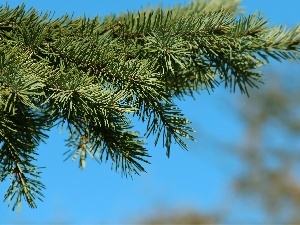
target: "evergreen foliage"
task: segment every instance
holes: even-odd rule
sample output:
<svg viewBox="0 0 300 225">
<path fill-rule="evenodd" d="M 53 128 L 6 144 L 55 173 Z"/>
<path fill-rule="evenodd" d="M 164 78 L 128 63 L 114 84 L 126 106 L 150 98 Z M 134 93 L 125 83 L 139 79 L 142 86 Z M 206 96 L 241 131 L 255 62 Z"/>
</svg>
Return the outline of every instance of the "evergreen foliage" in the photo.
<svg viewBox="0 0 300 225">
<path fill-rule="evenodd" d="M 266 19 L 259 12 L 247 17 L 237 14 L 239 1 L 235 0 L 198 0 L 187 5 L 164 9 L 160 7 L 143 9 L 137 12 L 129 12 L 119 15 L 110 15 L 103 18 L 73 18 L 68 15 L 58 18 L 48 13 L 40 14 L 34 9 L 26 10 L 24 5 L 12 9 L 8 5 L 0 7 L 0 149 L 0 182 L 4 181 L 9 176 L 12 181 L 5 197 L 14 210 L 21 202 L 23 197 L 31 207 L 36 208 L 35 200 L 43 197 L 42 190 L 45 186 L 38 181 L 41 171 L 34 164 L 39 143 L 47 138 L 46 131 L 57 125 L 66 127 L 70 135 L 67 141 L 69 157 L 75 159 L 79 158 L 79 167 L 84 168 L 87 155 L 100 162 L 111 160 L 113 168 L 126 176 L 145 171 L 141 163 L 148 163 L 149 154 L 144 145 L 143 136 L 133 130 L 132 115 L 147 124 L 144 137 L 155 135 L 155 145 L 161 138 L 169 158 L 172 141 L 178 143 L 182 148 L 187 149 L 184 138 L 194 140 L 189 122 L 174 102 L 174 98 L 184 99 L 184 96 L 193 96 L 195 92 L 203 90 L 211 91 L 222 84 L 233 92 L 237 89 L 246 94 L 249 87 L 256 87 L 257 82 L 262 82 L 262 73 L 256 69 L 269 62 L 269 59 L 298 61 L 300 57 L 300 26 L 290 29 L 269 26 Z"/>
</svg>

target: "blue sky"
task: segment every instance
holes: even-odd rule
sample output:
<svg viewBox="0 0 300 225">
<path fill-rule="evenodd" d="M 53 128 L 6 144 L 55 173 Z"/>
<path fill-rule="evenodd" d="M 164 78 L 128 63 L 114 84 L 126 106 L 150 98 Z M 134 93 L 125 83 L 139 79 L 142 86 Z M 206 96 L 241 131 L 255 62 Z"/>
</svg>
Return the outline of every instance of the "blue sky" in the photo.
<svg viewBox="0 0 300 225">
<path fill-rule="evenodd" d="M 63 162 L 66 149 L 63 139 L 67 137 L 66 131 L 59 135 L 59 130 L 55 128 L 49 133 L 50 137 L 47 142 L 39 147 L 38 166 L 46 166 L 42 175 L 42 181 L 46 186 L 44 202 L 38 202 L 38 209 L 30 209 L 24 202 L 21 213 L 13 212 L 7 206 L 7 202 L 0 203 L 0 224 L 45 224 L 66 222 L 72 224 L 84 224 L 107 223 L 111 224 L 122 223 L 146 216 L 158 210 L 174 210 L 184 208 L 193 208 L 202 212 L 208 212 L 216 210 L 222 210 L 225 204 L 231 205 L 231 192 L 230 183 L 240 166 L 221 150 L 212 148 L 209 141 L 212 135 L 225 141 L 237 139 L 242 128 L 243 124 L 224 102 L 238 94 L 231 94 L 221 87 L 209 96 L 205 91 L 197 96 L 195 101 L 191 99 L 178 103 L 185 114 L 193 123 L 196 133 L 197 143 L 188 142 L 190 151 L 185 151 L 174 145 L 169 159 L 165 156 L 165 150 L 159 146 L 153 147 L 151 143 L 148 144 L 151 156 L 151 165 L 145 165 L 147 172 L 138 176 L 134 176 L 133 180 L 124 178 L 110 169 L 110 165 L 105 163 L 100 165 L 94 161 L 88 160 L 87 168 L 83 171 L 78 168 L 78 162 Z M 166 6 L 175 2 L 170 0 L 134 0 L 130 1 L 120 0 L 101 1 L 97 0 L 45 1 L 30 0 L 26 2 L 27 7 L 33 6 L 40 11 L 55 11 L 57 16 L 74 12 L 75 16 L 87 15 L 92 17 L 98 14 L 105 15 L 113 12 L 117 13 L 131 9 L 137 9 L 148 4 L 154 5 L 161 3 Z M 270 23 L 275 25 L 284 24 L 288 26 L 296 26 L 300 20 L 300 1 L 296 0 L 283 1 L 277 0 L 270 1 L 252 0 L 243 0 L 241 5 L 246 6 L 245 11 L 250 14 L 257 10 L 264 12 Z M 272 67 L 266 67 L 270 70 L 284 71 L 289 67 L 299 72 L 299 64 L 283 63 L 273 63 Z M 260 213 L 253 211 L 252 215 L 247 215 L 254 222 L 259 220 Z M 0 197 L 4 195 L 8 186 L 7 182 L 0 185 Z M 22 3 L 23 1 L 12 0 L 6 2 L 12 7 Z M 238 219 L 241 211 L 232 212 L 232 220 Z M 183 3 L 188 1 L 177 1 Z"/>
</svg>

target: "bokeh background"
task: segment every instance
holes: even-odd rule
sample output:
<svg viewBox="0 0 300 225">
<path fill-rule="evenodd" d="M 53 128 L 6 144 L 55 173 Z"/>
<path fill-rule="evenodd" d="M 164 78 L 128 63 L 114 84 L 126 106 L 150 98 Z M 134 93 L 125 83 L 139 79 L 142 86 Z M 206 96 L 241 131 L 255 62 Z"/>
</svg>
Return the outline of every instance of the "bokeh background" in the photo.
<svg viewBox="0 0 300 225">
<path fill-rule="evenodd" d="M 54 128 L 49 132 L 50 138 L 39 147 L 38 166 L 45 166 L 41 180 L 46 186 L 44 202 L 38 202 L 38 209 L 31 209 L 24 203 L 21 213 L 11 211 L 6 202 L 0 203 L 0 224 L 166 224 L 235 223 L 289 223 L 300 224 L 300 112 L 300 65 L 296 63 L 271 61 L 271 64 L 263 68 L 266 82 L 257 89 L 250 90 L 250 98 L 237 93 L 231 93 L 221 86 L 209 94 L 205 91 L 196 96 L 196 100 L 188 98 L 178 104 L 185 114 L 192 122 L 197 142 L 188 142 L 190 151 L 184 151 L 174 144 L 171 155 L 168 159 L 161 145 L 153 146 L 151 138 L 147 141 L 151 156 L 151 165 L 144 165 L 148 172 L 132 178 L 123 178 L 111 169 L 109 164 L 100 164 L 89 159 L 85 170 L 78 169 L 78 162 L 64 161 L 63 153 L 67 150 L 64 141 L 68 132 Z M 155 6 L 160 3 L 165 7 L 176 3 L 183 4 L 187 2 L 183 0 L 174 1 L 168 0 L 119 0 L 101 1 L 97 0 L 49 1 L 28 0 L 28 1 L 11 0 L 0 2 L 3 5 L 7 4 L 13 7 L 25 2 L 27 8 L 34 7 L 41 12 L 52 11 L 58 17 L 68 13 L 77 17 L 85 15 L 91 17 L 130 10 L 137 10 L 148 5 Z M 290 28 L 300 23 L 300 1 L 296 0 L 283 1 L 279 0 L 242 0 L 241 5 L 246 14 L 250 14 L 258 10 L 264 13 L 271 25 L 283 24 Z M 9 179 L 0 185 L 0 193 L 3 197 L 9 184 Z M 136 124 L 136 129 L 142 131 L 143 124 Z"/>
</svg>

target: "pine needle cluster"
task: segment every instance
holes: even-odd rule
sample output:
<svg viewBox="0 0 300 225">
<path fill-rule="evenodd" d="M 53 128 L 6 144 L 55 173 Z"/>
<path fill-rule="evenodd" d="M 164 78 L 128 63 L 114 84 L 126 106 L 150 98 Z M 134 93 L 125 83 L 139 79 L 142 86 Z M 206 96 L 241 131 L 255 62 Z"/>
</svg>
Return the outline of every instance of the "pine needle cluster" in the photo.
<svg viewBox="0 0 300 225">
<path fill-rule="evenodd" d="M 238 90 L 246 94 L 248 89 L 254 87 L 264 79 L 258 68 L 268 63 L 269 59 L 298 61 L 300 57 L 300 26 L 290 29 L 269 26 L 263 15 L 256 13 L 246 17 L 237 13 L 239 1 L 233 0 L 199 0 L 183 6 L 175 6 L 171 8 L 146 8 L 139 11 L 93 18 L 73 18 L 67 14 L 59 19 L 48 13 L 40 14 L 34 9 L 26 10 L 24 5 L 14 8 L 7 6 L 0 6 L 0 160 L 0 182 L 9 177 L 12 181 L 4 198 L 11 204 L 13 209 L 21 203 L 23 197 L 31 207 L 36 208 L 36 199 L 42 200 L 44 185 L 39 181 L 41 170 L 35 164 L 38 144 L 47 138 L 46 131 L 57 125 L 66 127 L 70 135 L 66 143 L 69 147 L 68 156 L 79 160 L 79 166 L 84 169 L 87 155 L 100 162 L 110 160 L 114 169 L 125 176 L 145 171 L 141 163 L 148 163 L 149 154 L 144 144 L 144 138 L 155 135 L 155 145 L 161 139 L 169 157 L 172 142 L 178 143 L 182 148 L 188 149 L 184 139 L 194 140 L 190 123 L 174 102 L 175 98 L 183 99 L 203 90 L 212 91 L 221 85 L 233 92 Z M 147 124 L 144 136 L 134 130 L 132 122 L 132 116 Z"/>
</svg>

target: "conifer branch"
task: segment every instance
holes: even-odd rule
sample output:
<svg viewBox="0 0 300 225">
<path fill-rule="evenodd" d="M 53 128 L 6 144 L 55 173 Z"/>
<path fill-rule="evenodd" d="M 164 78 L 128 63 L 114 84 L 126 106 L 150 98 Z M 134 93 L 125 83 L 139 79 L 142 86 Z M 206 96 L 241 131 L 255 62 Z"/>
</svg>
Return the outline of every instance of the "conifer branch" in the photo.
<svg viewBox="0 0 300 225">
<path fill-rule="evenodd" d="M 161 139 L 169 157 L 174 139 L 182 148 L 187 149 L 184 138 L 194 140 L 190 123 L 173 101 L 174 96 L 180 99 L 205 89 L 213 90 L 222 83 L 232 91 L 239 90 L 248 95 L 248 88 L 257 87 L 257 83 L 263 80 L 262 73 L 256 70 L 270 61 L 268 59 L 300 61 L 300 26 L 290 29 L 281 26 L 272 28 L 259 12 L 248 17 L 239 14 L 239 0 L 199 0 L 186 5 L 163 9 L 159 7 L 143 9 L 137 12 L 129 12 L 115 16 L 108 16 L 101 20 L 97 17 L 72 19 L 68 15 L 55 19 L 49 14 L 39 14 L 34 8 L 26 12 L 25 5 L 13 9 L 0 6 L 0 106 L 0 182 L 11 176 L 12 182 L 5 197 L 9 201 L 14 201 L 13 210 L 24 198 L 31 207 L 36 207 L 35 199 L 41 199 L 44 186 L 38 181 L 40 173 L 34 164 L 37 145 L 47 137 L 43 132 L 52 128 L 54 124 L 65 126 L 69 133 L 67 158 L 79 159 L 80 168 L 85 168 L 87 155 L 99 162 L 110 162 L 113 169 L 126 176 L 146 171 L 141 163 L 150 163 L 145 159 L 150 157 L 138 132 L 132 131 L 133 123 L 128 117 L 133 116 L 147 123 L 144 137 L 155 135 L 155 145 Z"/>
</svg>

